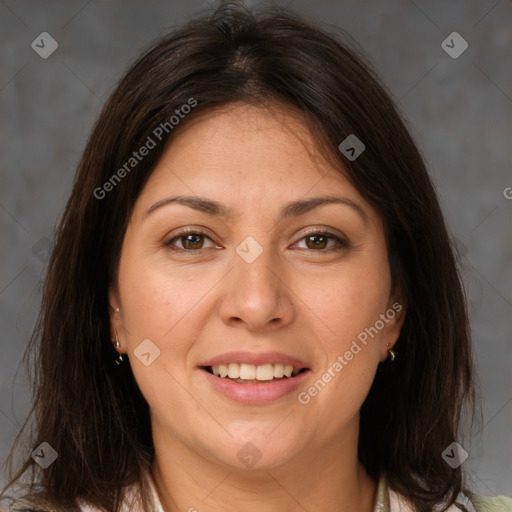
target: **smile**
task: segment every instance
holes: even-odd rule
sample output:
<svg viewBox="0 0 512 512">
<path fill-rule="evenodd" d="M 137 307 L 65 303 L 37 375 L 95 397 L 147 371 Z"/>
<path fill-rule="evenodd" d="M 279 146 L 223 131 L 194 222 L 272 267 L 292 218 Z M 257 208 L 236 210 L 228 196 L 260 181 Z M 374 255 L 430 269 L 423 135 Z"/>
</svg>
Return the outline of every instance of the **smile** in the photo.
<svg viewBox="0 0 512 512">
<path fill-rule="evenodd" d="M 274 402 L 287 396 L 295 398 L 297 389 L 311 373 L 310 368 L 295 368 L 289 365 L 275 364 L 252 365 L 246 364 L 228 363 L 230 364 L 201 367 L 199 369 L 213 391 L 223 397 L 245 405 L 262 405 Z M 257 378 L 246 378 L 254 375 Z M 220 374 L 215 375 L 214 370 Z M 246 376 L 244 379 L 239 376 Z"/>
<path fill-rule="evenodd" d="M 282 364 L 281 363 L 257 365 L 249 364 L 228 363 L 204 367 L 207 371 L 218 377 L 233 380 L 236 382 L 245 384 L 265 382 L 271 382 L 278 379 L 284 379 L 294 377 L 302 371 L 306 371 L 306 368 L 300 368 Z"/>
</svg>

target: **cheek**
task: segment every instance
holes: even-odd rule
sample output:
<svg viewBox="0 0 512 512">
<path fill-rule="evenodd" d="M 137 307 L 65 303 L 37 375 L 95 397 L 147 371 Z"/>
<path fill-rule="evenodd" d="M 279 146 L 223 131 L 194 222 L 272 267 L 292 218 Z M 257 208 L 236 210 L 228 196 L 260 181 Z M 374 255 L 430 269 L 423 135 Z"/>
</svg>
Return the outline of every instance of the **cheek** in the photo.
<svg viewBox="0 0 512 512">
<path fill-rule="evenodd" d="M 375 324 L 385 307 L 385 303 L 376 296 L 365 292 L 362 287 L 347 288 L 340 294 L 337 302 L 331 301 L 329 315 L 331 328 L 335 335 L 320 340 L 323 354 L 322 361 L 310 386 L 300 398 L 300 404 L 308 403 L 319 417 L 325 418 L 326 429 L 324 433 L 327 436 L 334 435 L 356 417 L 372 385 L 380 359 L 380 340 L 381 333 L 369 335 L 367 330 Z"/>
<path fill-rule="evenodd" d="M 387 260 L 381 260 L 368 253 L 368 257 L 360 257 L 342 271 L 333 274 L 329 280 L 329 287 L 322 291 L 319 286 L 312 297 L 316 302 L 310 302 L 312 310 L 319 313 L 323 322 L 329 329 L 323 332 L 318 341 L 323 353 L 321 364 L 312 387 L 308 389 L 304 401 L 308 400 L 308 396 L 322 414 L 332 418 L 333 425 L 337 428 L 357 413 L 369 391 L 380 360 L 380 339 L 385 329 L 374 327 L 381 327 L 380 315 L 385 314 L 389 300 L 390 276 Z"/>
<path fill-rule="evenodd" d="M 130 337 L 130 343 L 134 342 L 139 338 L 152 337 L 164 344 L 166 339 L 175 335 L 183 328 L 192 312 L 197 308 L 209 285 L 208 276 L 194 276 L 179 267 L 172 267 L 160 259 L 156 261 L 142 255 L 128 258 L 120 265 L 119 286 L 123 302 L 124 318 L 126 329 Z M 200 286 L 192 284 L 201 282 Z"/>
<path fill-rule="evenodd" d="M 331 350 L 343 350 L 362 332 L 374 325 L 379 318 L 381 314 L 385 313 L 389 299 L 390 285 L 390 276 L 388 268 L 374 261 L 367 264 L 362 261 L 332 275 L 323 282 L 324 286 L 316 287 L 314 294 L 310 291 L 311 309 L 319 314 L 325 324 L 329 328 L 326 334 L 326 347 Z"/>
<path fill-rule="evenodd" d="M 171 272 L 166 268 L 140 256 L 127 256 L 120 263 L 119 286 L 122 304 L 126 349 L 135 379 L 142 393 L 148 402 L 153 414 L 157 411 L 182 410 L 188 396 L 183 390 L 179 383 L 187 380 L 187 356 L 196 336 L 194 331 L 198 329 L 197 318 L 194 324 L 194 312 L 199 310 L 198 303 L 205 292 L 190 286 L 190 282 L 176 271 Z M 146 365 L 142 356 L 141 343 L 145 343 L 150 354 L 150 364 Z M 153 345 L 142 340 L 150 340 Z"/>
<path fill-rule="evenodd" d="M 151 406 L 158 407 L 162 396 L 166 396 L 166 408 L 170 402 L 177 406 L 183 406 L 183 402 L 178 402 L 183 391 L 177 382 L 186 382 L 190 377 L 191 366 L 190 354 L 208 316 L 208 296 L 204 295 L 214 287 L 219 275 L 212 271 L 206 272 L 199 267 L 193 272 L 176 265 L 171 266 L 164 257 L 153 258 L 135 251 L 131 252 L 129 245 L 120 264 L 119 277 L 119 286 L 122 304 L 126 349 L 135 378 L 142 392 Z M 157 347 L 158 356 L 150 366 L 145 366 L 136 356 L 140 351 L 141 342 L 148 339 Z M 180 400 L 184 400 L 188 397 L 184 396 Z"/>
</svg>

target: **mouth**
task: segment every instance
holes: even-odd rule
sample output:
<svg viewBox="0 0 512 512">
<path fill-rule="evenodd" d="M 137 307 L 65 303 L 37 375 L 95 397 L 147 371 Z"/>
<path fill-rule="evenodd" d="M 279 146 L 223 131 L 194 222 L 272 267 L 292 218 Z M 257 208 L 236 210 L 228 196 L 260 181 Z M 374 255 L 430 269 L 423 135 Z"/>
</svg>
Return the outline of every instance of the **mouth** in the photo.
<svg viewBox="0 0 512 512">
<path fill-rule="evenodd" d="M 271 351 L 257 353 L 244 351 L 230 351 L 201 362 L 197 367 L 205 380 L 206 387 L 204 392 L 211 390 L 215 393 L 243 405 L 260 405 L 269 404 L 281 399 L 285 400 L 291 398 L 298 388 L 304 386 L 313 370 L 307 362 L 296 357 L 281 352 Z"/>
<path fill-rule="evenodd" d="M 310 370 L 306 367 L 296 367 L 279 363 L 271 364 L 256 365 L 241 363 L 228 363 L 209 366 L 203 366 L 201 368 L 216 377 L 241 384 L 266 384 L 274 382 L 292 379 Z"/>
</svg>

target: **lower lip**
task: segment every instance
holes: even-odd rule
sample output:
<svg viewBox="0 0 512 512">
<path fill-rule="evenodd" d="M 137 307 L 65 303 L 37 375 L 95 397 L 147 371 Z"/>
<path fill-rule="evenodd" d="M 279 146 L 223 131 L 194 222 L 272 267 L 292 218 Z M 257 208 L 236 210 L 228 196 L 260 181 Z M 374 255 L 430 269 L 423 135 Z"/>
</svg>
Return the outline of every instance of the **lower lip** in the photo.
<svg viewBox="0 0 512 512">
<path fill-rule="evenodd" d="M 225 378 L 218 377 L 212 374 L 203 368 L 199 368 L 202 372 L 217 391 L 231 399 L 246 404 L 263 404 L 270 403 L 283 397 L 295 390 L 307 377 L 311 370 L 304 371 L 293 377 L 285 378 L 267 383 L 253 384 L 244 384 Z"/>
</svg>

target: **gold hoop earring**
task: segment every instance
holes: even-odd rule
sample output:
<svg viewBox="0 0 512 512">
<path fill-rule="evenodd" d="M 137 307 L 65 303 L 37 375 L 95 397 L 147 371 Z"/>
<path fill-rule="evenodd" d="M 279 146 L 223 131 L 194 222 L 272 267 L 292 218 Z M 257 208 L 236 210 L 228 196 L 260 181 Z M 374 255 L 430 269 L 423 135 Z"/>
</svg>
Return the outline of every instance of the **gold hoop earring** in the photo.
<svg viewBox="0 0 512 512">
<path fill-rule="evenodd" d="M 115 343 L 114 345 L 116 349 L 119 349 L 120 348 L 120 344 L 116 330 L 114 328 L 115 334 Z"/>
<path fill-rule="evenodd" d="M 390 359 L 391 362 L 395 360 L 396 356 L 394 351 L 393 350 L 389 348 L 389 343 L 387 344 L 388 350 L 388 352 Z"/>
<path fill-rule="evenodd" d="M 115 364 L 119 366 L 123 364 L 124 363 L 124 359 L 123 354 L 117 353 L 117 354 L 114 360 Z M 114 345 L 116 349 L 120 349 L 120 344 L 117 333 L 116 329 L 114 327 L 115 337 L 115 341 Z"/>
</svg>

